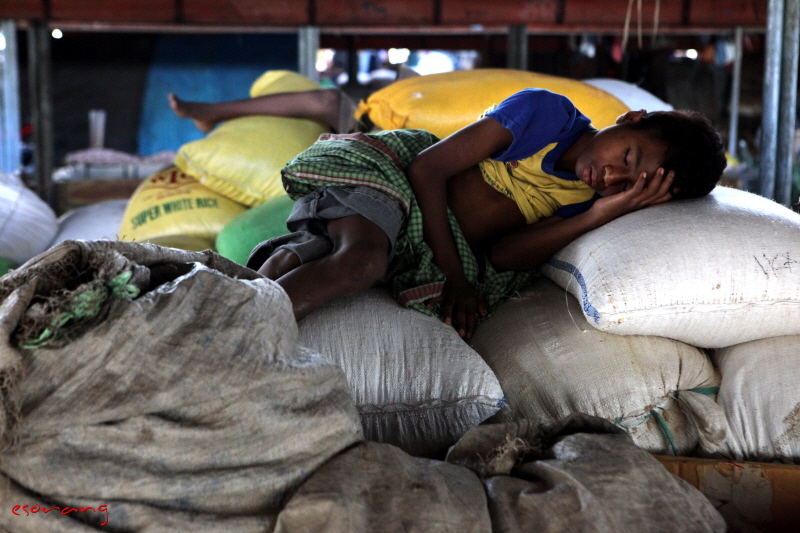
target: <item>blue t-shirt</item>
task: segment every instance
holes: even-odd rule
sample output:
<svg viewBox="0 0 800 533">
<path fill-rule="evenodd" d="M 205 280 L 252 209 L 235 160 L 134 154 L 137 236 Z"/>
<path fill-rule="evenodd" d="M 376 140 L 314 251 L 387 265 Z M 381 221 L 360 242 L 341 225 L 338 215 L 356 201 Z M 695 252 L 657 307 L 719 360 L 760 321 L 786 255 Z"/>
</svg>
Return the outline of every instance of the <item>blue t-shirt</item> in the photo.
<svg viewBox="0 0 800 533">
<path fill-rule="evenodd" d="M 591 125 L 591 120 L 578 110 L 567 97 L 544 89 L 530 88 L 518 92 L 510 96 L 493 109 L 484 115 L 490 117 L 512 132 L 514 138 L 510 146 L 492 155 L 491 160 L 509 163 L 513 163 L 527 159 L 537 154 L 555 143 L 541 158 L 541 170 L 545 173 L 565 181 L 575 182 L 580 180 L 574 173 L 555 169 L 555 165 L 559 157 L 583 134 L 594 129 Z M 596 194 L 589 200 L 560 206 L 553 214 L 566 218 L 586 211 L 600 195 Z"/>
</svg>

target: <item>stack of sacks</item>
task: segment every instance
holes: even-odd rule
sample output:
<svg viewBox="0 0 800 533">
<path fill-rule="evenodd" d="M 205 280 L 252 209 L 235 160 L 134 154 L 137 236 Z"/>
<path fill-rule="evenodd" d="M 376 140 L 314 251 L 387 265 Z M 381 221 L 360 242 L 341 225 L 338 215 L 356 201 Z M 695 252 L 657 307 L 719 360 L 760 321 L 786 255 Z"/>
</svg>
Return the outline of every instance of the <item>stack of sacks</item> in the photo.
<svg viewBox="0 0 800 533">
<path fill-rule="evenodd" d="M 228 224 L 251 208 L 279 198 L 286 200 L 280 177 L 280 171 L 290 159 L 310 146 L 328 129 L 322 124 L 311 120 L 263 116 L 252 116 L 225 121 L 202 139 L 185 144 L 179 149 L 174 166 L 158 172 L 143 182 L 132 197 L 119 230 L 120 240 L 145 242 L 188 250 L 216 249 L 218 236 Z M 250 90 L 251 97 L 281 92 L 293 92 L 320 89 L 318 84 L 296 73 L 288 71 L 269 71 L 256 80 Z M 238 241 L 227 247 L 229 241 L 222 240 L 223 256 L 240 255 Z"/>
<path fill-rule="evenodd" d="M 24 263 L 49 247 L 58 230 L 57 218 L 52 208 L 26 186 L 19 177 L 5 173 L 0 173 L 0 275 L 4 274 L 10 269 Z"/>
<path fill-rule="evenodd" d="M 800 398 L 796 385 L 800 370 L 796 347 L 800 346 L 800 288 L 797 259 L 800 255 L 800 215 L 768 199 L 736 189 L 717 187 L 707 198 L 671 202 L 627 215 L 579 238 L 556 254 L 542 269 L 542 273 L 579 300 L 585 320 L 601 332 L 623 335 L 632 342 L 640 336 L 660 336 L 701 348 L 714 348 L 713 358 L 722 376 L 717 400 L 727 419 L 727 438 L 717 452 L 732 459 L 800 460 L 799 422 Z"/>
<path fill-rule="evenodd" d="M 630 110 L 663 111 L 669 111 L 675 109 L 671 105 L 645 90 L 636 85 L 621 80 L 610 78 L 592 78 L 582 80 L 582 82 L 602 90 L 614 96 L 626 105 Z"/>
<path fill-rule="evenodd" d="M 505 422 L 524 419 L 549 425 L 573 413 L 586 413 L 603 418 L 626 430 L 638 445 L 652 452 L 685 455 L 693 453 L 697 447 L 708 453 L 714 453 L 725 439 L 725 416 L 713 399 L 721 379 L 704 351 L 677 341 L 652 335 L 623 336 L 602 332 L 591 327 L 582 315 L 578 301 L 551 281 L 542 278 L 537 280 L 517 298 L 503 304 L 491 318 L 478 326 L 471 342 L 496 374 L 506 395 L 506 404 L 492 421 Z"/>
</svg>

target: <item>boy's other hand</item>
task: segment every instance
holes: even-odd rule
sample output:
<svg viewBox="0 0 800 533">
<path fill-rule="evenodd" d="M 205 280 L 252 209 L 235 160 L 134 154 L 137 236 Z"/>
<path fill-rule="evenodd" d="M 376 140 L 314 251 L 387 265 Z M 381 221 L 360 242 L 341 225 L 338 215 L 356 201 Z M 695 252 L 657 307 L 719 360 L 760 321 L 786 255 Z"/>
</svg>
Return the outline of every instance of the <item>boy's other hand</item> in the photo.
<svg viewBox="0 0 800 533">
<path fill-rule="evenodd" d="M 665 174 L 664 168 L 659 168 L 648 184 L 646 173 L 642 173 L 631 189 L 606 197 L 597 200 L 591 208 L 599 218 L 602 225 L 628 213 L 650 206 L 666 202 L 672 198 L 672 184 L 674 177 L 674 171 Z"/>
<path fill-rule="evenodd" d="M 485 317 L 488 312 L 488 307 L 482 294 L 476 290 L 465 280 L 455 280 L 448 278 L 445 283 L 440 295 L 429 300 L 427 304 L 428 308 L 433 308 L 437 303 L 441 303 L 442 315 L 443 322 L 454 327 L 460 336 L 465 340 L 469 340 L 474 332 L 478 316 Z"/>
</svg>

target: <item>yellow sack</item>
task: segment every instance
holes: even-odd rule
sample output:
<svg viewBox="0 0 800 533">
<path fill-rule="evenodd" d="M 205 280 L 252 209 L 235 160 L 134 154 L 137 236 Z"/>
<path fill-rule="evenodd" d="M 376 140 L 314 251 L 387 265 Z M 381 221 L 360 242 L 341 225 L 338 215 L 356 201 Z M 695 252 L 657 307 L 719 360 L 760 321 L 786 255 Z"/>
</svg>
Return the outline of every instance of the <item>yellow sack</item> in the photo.
<svg viewBox="0 0 800 533">
<path fill-rule="evenodd" d="M 289 160 L 313 144 L 321 134 L 329 131 L 326 125 L 312 120 L 265 116 L 253 116 L 239 118 L 223 122 L 204 138 L 183 145 L 179 150 L 174 163 L 183 171 L 198 178 L 203 185 L 237 202 L 253 207 L 285 193 L 281 183 L 280 171 Z M 268 71 L 256 80 L 250 90 L 251 97 L 282 92 L 296 92 L 321 89 L 319 84 L 297 73 L 289 71 Z"/>
<path fill-rule="evenodd" d="M 398 81 L 374 93 L 360 105 L 356 115 L 360 118 L 365 112 L 380 129 L 425 129 L 443 138 L 477 120 L 481 114 L 494 104 L 498 104 L 509 96 L 525 88 L 542 88 L 567 96 L 579 110 L 592 120 L 593 126 L 599 129 L 614 124 L 617 117 L 629 110 L 626 105 L 610 93 L 576 80 L 531 72 L 506 69 L 477 69 L 414 77 Z"/>
<path fill-rule="evenodd" d="M 247 208 L 203 186 L 195 179 L 173 166 L 159 172 L 144 180 L 134 193 L 126 208 L 118 234 L 120 240 L 154 244 L 191 251 L 200 251 L 214 248 L 215 239 L 223 227 Z"/>
</svg>

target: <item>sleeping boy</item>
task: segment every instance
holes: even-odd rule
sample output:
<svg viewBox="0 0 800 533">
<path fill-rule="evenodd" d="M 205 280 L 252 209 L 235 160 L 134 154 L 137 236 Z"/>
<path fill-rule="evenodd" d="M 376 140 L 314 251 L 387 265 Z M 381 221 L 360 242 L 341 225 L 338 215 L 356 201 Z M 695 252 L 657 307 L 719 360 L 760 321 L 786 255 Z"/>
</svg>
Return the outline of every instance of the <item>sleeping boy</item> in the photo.
<svg viewBox="0 0 800 533">
<path fill-rule="evenodd" d="M 477 323 L 491 314 L 497 305 L 530 282 L 531 271 L 576 238 L 630 212 L 671 200 L 708 195 L 720 178 L 726 163 L 721 137 L 708 120 L 698 113 L 679 111 L 660 112 L 630 111 L 617 119 L 617 124 L 597 131 L 568 98 L 542 89 L 526 89 L 507 98 L 472 124 L 441 140 L 422 129 L 327 135 L 288 163 L 281 173 L 285 189 L 297 201 L 286 225 L 292 233 L 263 242 L 253 250 L 247 265 L 280 284 L 289 295 L 297 321 L 333 298 L 367 289 L 377 282 L 390 282 L 395 297 L 403 305 L 441 318 L 469 340 Z"/>
</svg>

